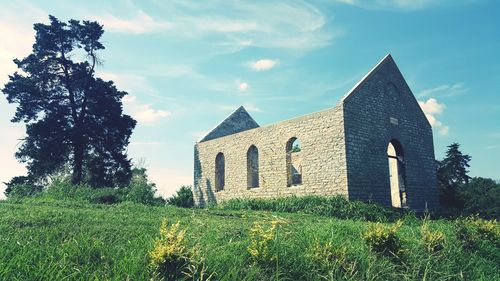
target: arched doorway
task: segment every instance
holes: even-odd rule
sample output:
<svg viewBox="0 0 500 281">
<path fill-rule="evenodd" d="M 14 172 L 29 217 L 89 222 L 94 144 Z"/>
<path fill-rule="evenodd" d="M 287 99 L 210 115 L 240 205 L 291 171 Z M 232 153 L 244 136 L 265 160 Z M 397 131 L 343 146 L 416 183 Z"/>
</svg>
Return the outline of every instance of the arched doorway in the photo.
<svg viewBox="0 0 500 281">
<path fill-rule="evenodd" d="M 405 164 L 403 150 L 401 145 L 399 141 L 394 139 L 389 142 L 387 149 L 387 152 L 389 167 L 390 186 L 391 196 L 391 202 L 393 207 L 402 208 L 407 207 L 407 198 L 405 172 Z"/>
</svg>

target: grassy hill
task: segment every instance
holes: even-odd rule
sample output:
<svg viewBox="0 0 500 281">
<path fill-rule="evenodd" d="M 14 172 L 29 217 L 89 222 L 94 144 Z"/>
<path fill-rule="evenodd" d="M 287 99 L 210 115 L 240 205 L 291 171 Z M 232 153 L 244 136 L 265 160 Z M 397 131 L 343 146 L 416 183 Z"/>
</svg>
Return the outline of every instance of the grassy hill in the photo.
<svg viewBox="0 0 500 281">
<path fill-rule="evenodd" d="M 309 214 L 256 211 L 240 211 L 216 209 L 183 209 L 169 206 L 157 207 L 128 203 L 109 205 L 42 199 L 0 201 L 0 280 L 148 280 L 160 277 L 151 265 L 150 252 L 162 242 L 171 241 L 165 238 L 154 243 L 160 236 L 159 228 L 164 218 L 169 223 L 162 234 L 175 233 L 172 224 L 180 222 L 179 233 L 185 230 L 185 238 L 178 237 L 180 251 L 190 256 L 186 270 L 194 276 L 190 280 L 209 277 L 213 280 L 500 280 L 500 250 L 498 240 L 498 222 L 489 230 L 471 221 L 451 221 L 439 220 L 427 222 L 424 231 L 421 220 L 409 215 L 399 223 L 376 224 L 360 220 L 340 219 Z"/>
</svg>

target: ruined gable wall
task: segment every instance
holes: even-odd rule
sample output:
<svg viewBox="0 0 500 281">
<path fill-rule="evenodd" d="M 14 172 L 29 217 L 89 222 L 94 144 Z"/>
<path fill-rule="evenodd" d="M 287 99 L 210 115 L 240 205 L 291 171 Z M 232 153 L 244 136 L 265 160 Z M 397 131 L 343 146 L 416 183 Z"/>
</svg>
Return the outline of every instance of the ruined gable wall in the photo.
<svg viewBox="0 0 500 281">
<path fill-rule="evenodd" d="M 345 162 L 345 154 L 342 109 L 341 105 L 334 108 L 270 125 L 195 144 L 194 194 L 197 204 L 205 204 L 211 202 L 219 202 L 232 198 L 268 198 L 281 196 L 314 194 L 319 195 L 342 195 L 347 196 L 347 180 Z M 286 152 L 286 142 L 293 137 L 297 137 L 301 143 L 302 165 L 302 185 L 287 187 Z M 247 189 L 247 150 L 252 144 L 258 148 L 259 156 L 259 188 Z M 215 157 L 220 152 L 224 153 L 225 161 L 225 185 L 224 190 L 215 192 Z"/>
<path fill-rule="evenodd" d="M 406 181 L 408 204 L 411 209 L 420 210 L 424 209 L 426 202 L 431 209 L 437 207 L 437 187 L 432 130 L 416 101 L 394 62 L 390 59 L 377 70 L 361 86 L 358 90 L 344 100 L 344 114 L 349 194 L 349 199 L 370 200 L 391 206 L 391 202 L 388 161 L 387 156 L 387 145 L 392 138 L 399 140 L 403 147 L 406 166 Z M 397 119 L 397 124 L 391 124 L 391 118 Z"/>
</svg>

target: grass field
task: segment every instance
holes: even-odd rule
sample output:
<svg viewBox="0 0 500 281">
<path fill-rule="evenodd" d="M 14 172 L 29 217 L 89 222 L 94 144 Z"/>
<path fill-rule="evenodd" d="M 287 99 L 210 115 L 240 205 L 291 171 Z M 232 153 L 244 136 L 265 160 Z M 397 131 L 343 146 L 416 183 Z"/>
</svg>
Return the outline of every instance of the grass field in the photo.
<svg viewBox="0 0 500 281">
<path fill-rule="evenodd" d="M 362 236 L 367 230 L 385 226 L 394 226 L 394 223 L 378 225 L 360 220 L 338 219 L 324 216 L 296 213 L 281 213 L 261 211 L 238 211 L 215 209 L 183 209 L 169 206 L 157 207 L 127 203 L 112 205 L 102 205 L 79 202 L 37 199 L 0 202 L 0 280 L 149 280 L 155 276 L 149 256 L 159 235 L 160 224 L 165 218 L 170 223 L 180 222 L 180 228 L 186 230 L 185 248 L 196 253 L 197 267 L 213 280 L 500 280 L 500 250 L 498 240 L 481 238 L 468 245 L 458 240 L 457 223 L 453 221 L 438 220 L 428 222 L 429 229 L 440 232 L 445 236 L 440 249 L 430 251 L 421 234 L 422 220 L 410 216 L 404 217 L 401 228 L 397 232 L 398 256 L 374 252 Z M 268 240 L 266 234 L 272 234 Z"/>
</svg>

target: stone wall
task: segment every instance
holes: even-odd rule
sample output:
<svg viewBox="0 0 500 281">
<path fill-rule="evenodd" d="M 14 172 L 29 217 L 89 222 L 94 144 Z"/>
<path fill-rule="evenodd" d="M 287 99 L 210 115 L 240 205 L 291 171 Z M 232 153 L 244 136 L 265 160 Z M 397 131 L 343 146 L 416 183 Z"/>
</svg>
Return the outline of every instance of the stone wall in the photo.
<svg viewBox="0 0 500 281">
<path fill-rule="evenodd" d="M 259 127 L 242 107 L 238 109 L 195 145 L 194 194 L 197 205 L 220 202 L 232 198 L 268 198 L 293 195 L 341 195 L 355 200 L 372 201 L 390 206 L 392 202 L 387 149 L 390 141 L 397 142 L 403 154 L 400 163 L 404 168 L 400 174 L 404 186 L 403 201 L 409 208 L 420 211 L 426 208 L 433 209 L 438 206 L 437 184 L 432 129 L 391 56 L 388 55 L 351 90 L 336 107 L 263 127 Z M 222 191 L 214 186 L 216 175 L 215 160 L 219 153 L 223 154 L 224 164 L 223 179 L 224 185 Z M 287 175 L 290 165 L 301 166 L 302 184 L 289 186 L 290 181 Z M 258 156 L 252 155 L 252 159 L 258 159 L 258 179 L 249 175 L 249 171 L 256 171 L 249 164 L 248 151 L 253 145 L 258 151 Z M 290 150 L 291 138 L 298 138 L 302 149 L 293 159 L 287 151 L 287 142 Z M 259 184 L 249 184 L 249 179 Z"/>
<path fill-rule="evenodd" d="M 389 166 L 387 155 L 388 143 L 395 138 L 402 146 L 405 164 L 407 201 L 409 208 L 416 210 L 423 210 L 426 206 L 431 209 L 437 207 L 438 202 L 434 151 L 432 129 L 420 107 L 393 60 L 389 55 L 358 87 L 354 92 L 346 97 L 343 101 L 348 179 L 348 191 L 350 199 L 354 199 L 379 202 L 385 205 L 391 205 Z"/>
<path fill-rule="evenodd" d="M 195 183 L 194 194 L 198 205 L 220 202 L 232 198 L 268 198 L 280 196 L 313 194 L 320 195 L 342 195 L 347 196 L 347 173 L 345 163 L 345 154 L 342 112 L 342 105 L 334 108 L 310 114 L 274 124 L 245 131 L 211 140 L 200 142 L 195 145 Z M 287 186 L 286 145 L 289 139 L 295 137 L 301 142 L 300 160 L 302 167 L 302 185 Z M 258 149 L 259 173 L 259 187 L 253 188 L 248 188 L 247 177 L 247 151 L 253 144 Z M 223 190 L 215 191 L 215 158 L 219 152 L 224 153 L 225 165 L 225 185 Z"/>
</svg>

